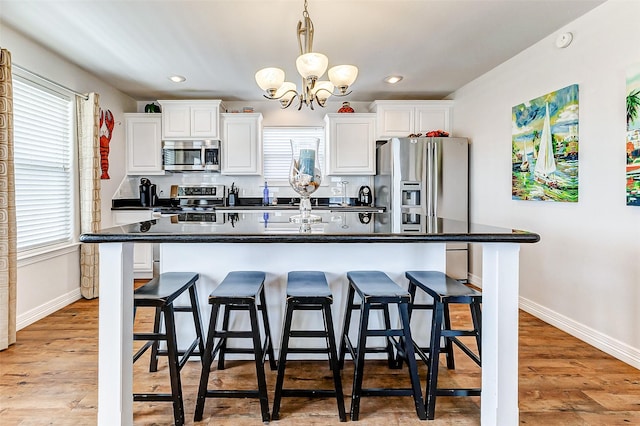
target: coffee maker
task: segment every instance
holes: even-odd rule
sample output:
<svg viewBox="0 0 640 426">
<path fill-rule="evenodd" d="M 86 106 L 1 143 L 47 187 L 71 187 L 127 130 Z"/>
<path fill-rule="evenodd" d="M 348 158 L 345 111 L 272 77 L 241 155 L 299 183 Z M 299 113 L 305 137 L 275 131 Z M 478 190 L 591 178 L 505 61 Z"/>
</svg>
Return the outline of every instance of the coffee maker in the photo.
<svg viewBox="0 0 640 426">
<path fill-rule="evenodd" d="M 151 181 L 147 178 L 141 178 L 139 188 L 141 206 L 146 207 L 151 207 L 155 205 L 157 200 L 156 191 L 156 185 L 151 183 Z"/>
<path fill-rule="evenodd" d="M 358 193 L 358 204 L 362 206 L 371 206 L 373 201 L 372 192 L 370 187 L 368 186 L 361 186 Z"/>
</svg>

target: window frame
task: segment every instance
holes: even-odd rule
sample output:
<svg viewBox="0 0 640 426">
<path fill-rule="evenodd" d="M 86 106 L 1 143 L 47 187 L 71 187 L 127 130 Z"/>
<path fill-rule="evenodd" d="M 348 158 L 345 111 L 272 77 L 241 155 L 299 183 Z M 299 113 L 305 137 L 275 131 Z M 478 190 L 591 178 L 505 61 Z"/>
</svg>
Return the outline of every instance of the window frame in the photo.
<svg viewBox="0 0 640 426">
<path fill-rule="evenodd" d="M 317 137 L 320 139 L 319 148 L 319 160 L 321 167 L 322 179 L 321 186 L 328 186 L 328 182 L 326 178 L 326 132 L 325 127 L 321 126 L 265 126 L 262 131 L 263 135 L 263 145 L 262 149 L 263 165 L 263 178 L 267 181 L 269 186 L 289 186 L 288 176 L 290 164 L 291 153 L 290 148 L 289 139 L 296 136 L 303 137 Z M 288 159 L 286 172 L 284 178 L 275 178 L 271 175 L 267 175 L 268 167 L 266 167 L 265 159 L 267 158 L 267 153 L 266 149 L 269 143 L 270 135 L 266 135 L 274 128 L 273 132 L 300 132 L 296 135 L 292 134 L 287 137 L 282 136 L 282 142 L 286 141 L 287 146 L 286 150 Z"/>
<path fill-rule="evenodd" d="M 70 199 L 66 201 L 71 204 L 69 222 L 70 230 L 68 240 L 46 243 L 39 245 L 18 249 L 17 256 L 20 266 L 55 257 L 76 251 L 79 244 L 80 216 L 79 207 L 79 184 L 77 126 L 77 105 L 75 93 L 65 90 L 58 86 L 28 73 L 24 73 L 19 70 L 12 70 L 12 80 L 43 90 L 68 101 L 70 105 L 69 142 L 70 165 L 68 173 L 69 191 Z M 14 121 L 14 151 L 16 142 L 15 137 L 15 118 Z M 13 95 L 15 103 L 15 83 L 14 85 Z M 17 175 L 13 174 L 16 178 L 16 192 L 17 190 Z M 14 154 L 14 169 L 16 162 Z M 16 213 L 19 208 L 16 204 Z M 18 233 L 17 238 L 20 238 Z"/>
</svg>

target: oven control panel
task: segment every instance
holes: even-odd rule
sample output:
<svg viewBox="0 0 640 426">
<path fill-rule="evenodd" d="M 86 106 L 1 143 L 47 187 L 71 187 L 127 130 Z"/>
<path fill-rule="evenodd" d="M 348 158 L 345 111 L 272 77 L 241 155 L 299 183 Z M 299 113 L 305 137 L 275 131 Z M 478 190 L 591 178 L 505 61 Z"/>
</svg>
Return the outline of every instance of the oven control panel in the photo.
<svg viewBox="0 0 640 426">
<path fill-rule="evenodd" d="M 172 185 L 171 190 L 170 197 L 179 199 L 190 198 L 220 199 L 221 200 L 225 198 L 226 194 L 226 189 L 224 185 L 210 185 L 202 184 L 200 185 Z"/>
</svg>

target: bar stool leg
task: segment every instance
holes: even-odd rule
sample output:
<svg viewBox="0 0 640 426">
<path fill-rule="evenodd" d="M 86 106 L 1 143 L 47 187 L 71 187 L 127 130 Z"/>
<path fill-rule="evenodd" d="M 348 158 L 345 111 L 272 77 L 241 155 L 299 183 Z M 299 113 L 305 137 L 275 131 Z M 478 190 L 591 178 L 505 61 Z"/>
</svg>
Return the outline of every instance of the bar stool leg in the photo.
<svg viewBox="0 0 640 426">
<path fill-rule="evenodd" d="M 444 311 L 443 304 L 434 299 L 434 305 L 432 319 L 432 332 L 430 341 L 429 360 L 426 391 L 426 407 L 428 420 L 433 420 L 435 416 L 435 407 L 437 388 L 437 382 L 439 362 L 440 341 Z"/>
<path fill-rule="evenodd" d="M 254 330 L 253 337 L 253 341 L 255 357 L 256 371 L 258 383 L 259 397 L 261 408 L 263 422 L 269 422 L 270 418 L 267 389 L 263 359 L 262 345 L 257 317 L 257 311 L 258 309 L 254 302 L 249 307 L 251 329 Z"/>
<path fill-rule="evenodd" d="M 179 358 L 177 344 L 177 338 L 175 328 L 173 304 L 165 305 L 164 311 L 164 315 L 167 339 L 167 346 L 169 370 L 171 382 L 171 389 L 173 404 L 174 418 L 177 426 L 184 425 L 184 407 L 182 398 L 180 372 L 179 365 Z"/>
<path fill-rule="evenodd" d="M 359 411 L 363 378 L 365 357 L 366 353 L 366 342 L 370 307 L 370 305 L 362 300 L 361 307 L 361 313 L 358 338 L 358 344 L 356 350 L 356 359 L 355 363 L 352 396 L 350 415 L 352 421 L 357 421 L 359 417 Z"/>
<path fill-rule="evenodd" d="M 150 361 L 149 372 L 157 372 L 158 361 L 159 341 L 155 340 L 152 344 L 150 356 Z M 157 335 L 160 331 L 161 322 L 162 314 L 162 308 L 158 306 L 155 308 L 153 333 Z"/>
<path fill-rule="evenodd" d="M 401 369 L 401 364 L 395 358 L 392 344 L 391 339 L 387 337 L 386 340 L 386 347 L 388 366 L 391 369 Z M 382 307 L 383 312 L 384 324 L 385 330 L 391 330 L 391 324 L 388 304 L 384 304 Z"/>
<path fill-rule="evenodd" d="M 473 301 L 470 306 L 473 325 L 476 332 L 476 340 L 479 356 L 482 360 L 482 353 L 481 334 L 480 329 L 481 331 L 482 318 L 481 307 L 479 302 Z"/>
<path fill-rule="evenodd" d="M 446 355 L 447 369 L 455 369 L 455 363 L 453 349 L 453 345 L 452 341 L 450 337 L 445 337 L 445 345 L 444 347 Z M 446 330 L 451 330 L 450 312 L 448 303 L 443 303 L 443 317 L 444 326 Z"/>
<path fill-rule="evenodd" d="M 407 291 L 409 292 L 411 301 L 415 303 L 415 299 L 417 288 L 413 282 L 409 281 Z M 402 354 L 398 353 L 396 357 L 396 368 L 401 370 L 404 360 Z M 410 322 L 413 310 L 413 303 L 409 303 L 408 308 L 408 317 Z M 401 336 L 400 341 L 402 347 L 406 348 L 407 343 L 405 338 Z"/>
<path fill-rule="evenodd" d="M 417 415 L 421 420 L 425 420 L 427 416 L 421 394 L 421 388 L 417 365 L 410 329 L 410 323 L 407 303 L 400 303 L 398 306 L 399 312 L 404 334 L 403 342 L 404 344 L 404 350 L 410 374 L 410 379 L 412 387 L 414 402 Z"/>
<path fill-rule="evenodd" d="M 220 348 L 218 354 L 218 363 L 217 370 L 224 370 L 225 354 L 227 346 L 227 340 L 226 336 L 222 337 L 222 341 L 220 343 Z M 223 321 L 222 330 L 228 330 L 229 328 L 230 314 L 232 310 L 232 305 L 227 305 L 222 306 L 223 312 Z"/>
<path fill-rule="evenodd" d="M 264 289 L 260 293 L 259 297 L 260 301 L 259 309 L 262 315 L 263 323 L 264 325 L 265 337 L 268 343 L 266 351 L 269 359 L 270 369 L 274 372 L 277 368 L 277 366 L 274 351 L 269 322 L 267 308 L 266 310 L 267 303 Z"/>
<path fill-rule="evenodd" d="M 284 377 L 286 365 L 287 351 L 292 320 L 293 312 L 293 307 L 290 301 L 287 301 L 286 308 L 285 318 L 282 332 L 280 350 L 277 368 L 277 377 L 275 390 L 274 403 L 272 413 L 272 420 L 279 420 L 279 408 L 280 410 L 282 392 L 284 381 Z"/>
<path fill-rule="evenodd" d="M 206 396 L 211 365 L 213 362 L 213 350 L 214 346 L 216 325 L 220 306 L 219 304 L 212 304 L 211 317 L 209 324 L 205 349 L 202 361 L 202 370 L 199 387 L 195 410 L 194 421 L 198 421 L 202 420 L 203 413 Z"/>
<path fill-rule="evenodd" d="M 204 353 L 205 342 L 202 323 L 202 319 L 201 319 L 198 299 L 197 290 L 195 285 L 190 287 L 189 292 L 192 310 L 192 316 L 193 316 L 196 334 L 199 340 L 198 345 L 199 353 L 201 357 L 201 364 L 202 362 L 202 356 Z"/>
<path fill-rule="evenodd" d="M 347 300 L 345 312 L 345 315 L 342 332 L 340 336 L 341 341 L 340 346 L 339 360 L 338 365 L 340 369 L 344 369 L 344 362 L 347 349 L 347 342 L 353 308 L 353 304 L 355 296 L 355 291 L 353 287 L 349 284 L 348 292 L 346 300 Z"/>
<path fill-rule="evenodd" d="M 342 422 L 346 421 L 346 414 L 344 402 L 344 398 L 341 379 L 336 346 L 334 328 L 331 311 L 331 308 L 329 304 L 323 304 L 323 314 L 325 326 L 325 330 L 327 331 L 327 343 L 329 350 L 329 363 L 333 376 L 340 421 Z"/>
</svg>

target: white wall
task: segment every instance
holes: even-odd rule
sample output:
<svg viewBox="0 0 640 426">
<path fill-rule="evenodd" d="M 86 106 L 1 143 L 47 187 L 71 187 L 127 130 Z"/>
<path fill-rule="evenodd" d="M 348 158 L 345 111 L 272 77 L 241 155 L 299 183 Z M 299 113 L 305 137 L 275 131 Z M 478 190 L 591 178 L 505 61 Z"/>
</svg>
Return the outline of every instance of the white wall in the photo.
<svg viewBox="0 0 640 426">
<path fill-rule="evenodd" d="M 530 230 L 540 234 L 541 242 L 531 245 L 523 245 L 521 253 L 520 290 L 522 308 L 640 369 L 640 208 L 625 206 L 625 75 L 628 65 L 640 61 L 640 2 L 612 0 L 597 8 L 452 94 L 456 134 L 471 138 L 471 221 Z M 511 199 L 511 107 L 574 83 L 579 84 L 579 203 L 516 201 Z M 557 49 L 554 43 L 557 35 L 567 30 L 573 33 L 574 41 L 567 49 Z M 481 275 L 479 253 L 475 249 L 471 271 L 476 282 Z"/>
<path fill-rule="evenodd" d="M 125 168 L 124 131 L 123 112 L 132 112 L 136 110 L 136 104 L 134 100 L 118 91 L 106 83 L 37 45 L 3 24 L 0 28 L 0 38 L 2 46 L 11 52 L 13 63 L 80 93 L 95 92 L 100 94 L 100 105 L 103 110 L 110 110 L 114 115 L 116 123 L 110 145 L 111 151 L 109 156 L 110 164 L 109 172 L 111 180 L 101 180 L 101 189 L 103 226 L 111 226 L 111 199 L 123 177 Z M 75 246 L 66 250 L 30 258 L 19 256 L 18 267 L 17 304 L 17 328 L 20 329 L 70 303 L 80 298 L 79 255 L 79 247 Z"/>
</svg>

